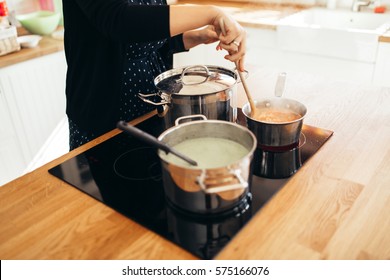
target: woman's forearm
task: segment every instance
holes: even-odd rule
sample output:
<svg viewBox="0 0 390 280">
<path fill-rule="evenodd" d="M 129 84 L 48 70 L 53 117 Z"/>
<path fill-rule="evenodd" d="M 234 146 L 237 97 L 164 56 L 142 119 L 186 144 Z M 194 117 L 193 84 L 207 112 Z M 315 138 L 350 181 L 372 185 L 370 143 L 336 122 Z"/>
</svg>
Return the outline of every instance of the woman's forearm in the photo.
<svg viewBox="0 0 390 280">
<path fill-rule="evenodd" d="M 170 30 L 171 36 L 174 36 L 184 32 L 202 27 L 206 25 L 213 24 L 218 15 L 222 12 L 220 9 L 214 6 L 208 5 L 170 5 Z"/>
</svg>

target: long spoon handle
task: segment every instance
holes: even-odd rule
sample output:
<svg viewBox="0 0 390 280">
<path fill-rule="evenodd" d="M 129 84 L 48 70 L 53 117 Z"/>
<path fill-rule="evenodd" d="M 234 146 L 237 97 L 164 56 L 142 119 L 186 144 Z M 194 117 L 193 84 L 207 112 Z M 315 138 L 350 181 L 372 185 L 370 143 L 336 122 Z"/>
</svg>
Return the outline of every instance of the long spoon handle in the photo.
<svg viewBox="0 0 390 280">
<path fill-rule="evenodd" d="M 169 146 L 163 142 L 159 141 L 158 139 L 151 135 L 133 126 L 129 125 L 124 121 L 120 121 L 117 123 L 117 127 L 127 133 L 153 146 L 166 152 L 167 153 L 171 153 L 182 159 L 192 165 L 197 166 L 197 162 L 191 159 Z"/>
<path fill-rule="evenodd" d="M 251 115 L 254 115 L 256 108 L 255 104 L 252 98 L 246 82 L 245 78 L 243 74 L 239 69 L 238 61 L 236 61 L 235 64 L 236 68 L 238 73 L 245 92 L 247 98 L 250 105 L 251 111 Z M 222 33 L 225 37 L 226 34 L 226 31 L 224 23 L 223 18 L 220 18 L 219 22 Z"/>
<path fill-rule="evenodd" d="M 238 62 L 235 62 L 237 71 L 238 73 L 242 84 L 247 98 L 250 105 L 251 110 L 251 114 L 254 114 L 256 107 L 254 102 L 249 91 L 245 78 L 243 74 L 240 70 L 239 71 L 238 65 L 239 67 Z"/>
</svg>

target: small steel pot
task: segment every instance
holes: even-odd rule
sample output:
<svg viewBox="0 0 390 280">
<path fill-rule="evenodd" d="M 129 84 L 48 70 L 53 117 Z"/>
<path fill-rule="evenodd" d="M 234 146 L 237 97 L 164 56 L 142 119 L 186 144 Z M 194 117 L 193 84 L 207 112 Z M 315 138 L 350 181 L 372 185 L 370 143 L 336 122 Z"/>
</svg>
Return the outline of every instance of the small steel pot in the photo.
<svg viewBox="0 0 390 280">
<path fill-rule="evenodd" d="M 267 178 L 275 179 L 286 178 L 291 176 L 296 173 L 302 164 L 300 151 L 298 146 L 289 150 L 283 151 L 271 151 L 263 150 L 259 148 L 255 150 L 253 173 L 255 175 Z"/>
<path fill-rule="evenodd" d="M 236 94 L 237 74 L 233 71 L 222 67 L 216 66 L 195 65 L 193 66 L 172 69 L 161 74 L 155 78 L 154 83 L 159 91 L 157 93 L 147 94 L 139 93 L 139 97 L 145 102 L 157 106 L 158 115 L 164 118 L 165 128 L 169 128 L 173 126 L 176 119 L 183 116 L 200 114 L 204 115 L 209 119 L 223 120 L 235 122 L 237 114 L 237 110 L 235 98 Z M 148 98 L 153 98 L 157 96 L 161 101 L 153 101 Z"/>
<path fill-rule="evenodd" d="M 290 121 L 273 123 L 261 121 L 252 118 L 249 103 L 245 104 L 242 109 L 243 112 L 246 118 L 248 128 L 256 135 L 259 147 L 267 149 L 267 147 L 282 147 L 293 146 L 297 144 L 300 136 L 304 118 L 307 110 L 304 104 L 292 99 L 275 97 L 270 99 L 254 100 L 257 109 L 266 108 L 287 109 L 302 116 L 292 121 Z"/>
<path fill-rule="evenodd" d="M 207 137 L 211 137 L 227 139 L 234 141 L 244 146 L 249 152 L 240 160 L 219 168 L 202 169 L 197 167 L 184 167 L 167 161 L 164 151 L 160 150 L 158 152 L 162 165 L 162 171 L 164 188 L 167 199 L 178 208 L 187 211 L 199 214 L 213 214 L 225 212 L 237 206 L 248 194 L 251 180 L 251 163 L 257 143 L 256 138 L 252 132 L 243 126 L 231 122 L 216 120 L 200 120 L 179 124 L 182 119 L 178 119 L 175 126 L 163 132 L 158 138 L 170 146 L 174 146 L 187 139 Z"/>
</svg>

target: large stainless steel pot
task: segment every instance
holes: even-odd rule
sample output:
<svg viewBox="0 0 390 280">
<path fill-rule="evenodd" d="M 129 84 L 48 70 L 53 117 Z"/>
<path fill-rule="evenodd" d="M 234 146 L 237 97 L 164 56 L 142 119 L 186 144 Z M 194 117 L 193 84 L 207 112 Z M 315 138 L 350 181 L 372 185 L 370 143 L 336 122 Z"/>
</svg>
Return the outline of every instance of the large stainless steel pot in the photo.
<svg viewBox="0 0 390 280">
<path fill-rule="evenodd" d="M 183 116 L 199 114 L 205 115 L 209 119 L 223 120 L 235 122 L 237 114 L 236 103 L 236 94 L 237 76 L 234 71 L 219 66 L 201 65 L 195 65 L 187 67 L 177 68 L 165 72 L 156 77 L 154 82 L 158 90 L 158 93 L 147 94 L 139 93 L 139 97 L 145 102 L 157 106 L 159 116 L 164 118 L 165 127 L 169 128 L 173 126 L 176 119 Z M 150 100 L 156 96 L 161 100 L 156 101 Z"/>
<path fill-rule="evenodd" d="M 237 205 L 248 195 L 251 175 L 251 163 L 257 142 L 256 138 L 252 132 L 246 128 L 237 124 L 231 122 L 216 120 L 200 120 L 182 123 L 179 123 L 181 119 L 179 118 L 175 126 L 163 132 L 158 138 L 160 141 L 164 142 L 170 146 L 174 146 L 188 139 L 207 137 L 213 137 L 231 140 L 244 146 L 249 152 L 239 160 L 218 168 L 210 168 L 204 169 L 196 167 L 178 165 L 168 161 L 164 151 L 159 150 L 158 154 L 161 160 L 164 188 L 166 196 L 171 203 L 183 210 L 199 214 L 215 214 L 230 210 Z"/>
<path fill-rule="evenodd" d="M 256 108 L 260 110 L 263 108 L 271 108 L 277 110 L 289 110 L 301 116 L 293 121 L 277 122 L 267 122 L 254 119 L 251 115 L 251 110 L 248 102 L 243 106 L 242 110 L 246 118 L 248 128 L 256 135 L 258 141 L 258 145 L 262 147 L 284 147 L 297 144 L 299 140 L 304 118 L 307 111 L 306 106 L 295 100 L 286 98 L 275 97 L 271 98 L 254 100 Z"/>
</svg>

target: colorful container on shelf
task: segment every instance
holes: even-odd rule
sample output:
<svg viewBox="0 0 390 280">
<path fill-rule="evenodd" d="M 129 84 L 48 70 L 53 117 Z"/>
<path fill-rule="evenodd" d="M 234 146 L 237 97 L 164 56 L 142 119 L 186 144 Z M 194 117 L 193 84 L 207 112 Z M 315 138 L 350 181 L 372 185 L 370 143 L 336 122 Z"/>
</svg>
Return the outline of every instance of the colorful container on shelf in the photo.
<svg viewBox="0 0 390 280">
<path fill-rule="evenodd" d="M 22 25 L 26 29 L 33 34 L 44 35 L 48 35 L 55 31 L 59 24 L 61 15 L 57 12 L 47 11 L 37 11 L 29 14 L 17 15 L 16 18 Z"/>
<path fill-rule="evenodd" d="M 41 10 L 44 10 L 56 12 L 60 13 L 60 20 L 59 25 L 63 25 L 62 6 L 62 0 L 39 0 L 39 2 Z"/>
<path fill-rule="evenodd" d="M 54 11 L 54 5 L 53 0 L 39 0 L 39 2 L 41 10 Z"/>
</svg>

